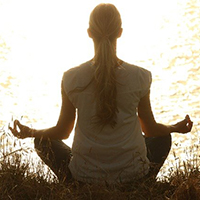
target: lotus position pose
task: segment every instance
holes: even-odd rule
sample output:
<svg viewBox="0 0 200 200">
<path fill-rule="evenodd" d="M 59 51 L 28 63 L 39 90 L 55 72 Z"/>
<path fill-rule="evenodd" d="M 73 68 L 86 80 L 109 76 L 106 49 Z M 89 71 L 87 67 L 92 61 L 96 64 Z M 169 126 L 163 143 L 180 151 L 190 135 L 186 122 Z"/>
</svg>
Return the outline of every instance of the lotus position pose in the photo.
<svg viewBox="0 0 200 200">
<path fill-rule="evenodd" d="M 53 127 L 43 130 L 36 130 L 22 124 L 17 120 L 14 121 L 14 126 L 9 128 L 16 137 L 21 138 L 34 137 L 35 148 L 38 154 L 41 158 L 53 171 L 57 176 L 60 181 L 76 180 L 81 182 L 92 183 L 108 183 L 112 184 L 119 183 L 126 183 L 150 176 L 155 177 L 163 164 L 171 148 L 171 133 L 175 132 L 180 133 L 186 133 L 190 132 L 193 124 L 188 115 L 182 120 L 172 125 L 166 125 L 157 123 L 151 110 L 150 97 L 150 88 L 152 80 L 151 73 L 145 69 L 126 62 L 119 59 L 116 54 L 117 39 L 122 35 L 121 18 L 119 12 L 113 4 L 100 4 L 94 8 L 90 16 L 88 34 L 94 43 L 94 57 L 90 60 L 76 67 L 70 69 L 63 74 L 62 83 L 62 103 L 60 115 L 57 124 Z M 75 127 L 75 132 L 72 149 L 65 144 L 62 140 L 68 138 L 74 126 L 76 115 L 77 119 Z"/>
</svg>

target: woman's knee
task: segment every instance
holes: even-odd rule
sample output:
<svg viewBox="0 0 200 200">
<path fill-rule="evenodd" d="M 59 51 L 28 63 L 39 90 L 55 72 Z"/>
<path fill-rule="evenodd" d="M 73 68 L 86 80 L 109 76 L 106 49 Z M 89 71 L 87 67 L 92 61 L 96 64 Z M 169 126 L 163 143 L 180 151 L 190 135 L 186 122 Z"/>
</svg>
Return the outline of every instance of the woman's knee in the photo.
<svg viewBox="0 0 200 200">
<path fill-rule="evenodd" d="M 167 148 L 171 149 L 169 148 L 171 148 L 172 140 L 171 134 L 168 135 L 163 137 L 162 136 L 159 140 L 159 142 Z"/>
<path fill-rule="evenodd" d="M 171 147 L 172 139 L 171 135 L 166 135 L 168 136 L 159 137 L 147 138 L 145 139 L 146 143 L 147 151 L 147 156 L 151 162 L 159 163 L 164 161 L 168 155 L 170 151 Z"/>
<path fill-rule="evenodd" d="M 35 149 L 41 149 L 42 146 L 46 145 L 46 141 L 45 141 L 40 138 L 35 138 L 34 141 L 34 145 Z"/>
<path fill-rule="evenodd" d="M 51 142 L 45 139 L 37 138 L 35 138 L 34 141 L 34 148 L 38 151 L 36 152 L 41 151 L 43 152 L 44 150 L 45 152 L 50 149 L 51 149 Z"/>
<path fill-rule="evenodd" d="M 168 134 L 170 135 L 159 137 L 155 137 L 145 138 L 146 145 L 147 147 L 156 148 L 160 146 L 160 147 L 164 147 L 171 148 L 172 140 L 171 134 Z"/>
</svg>

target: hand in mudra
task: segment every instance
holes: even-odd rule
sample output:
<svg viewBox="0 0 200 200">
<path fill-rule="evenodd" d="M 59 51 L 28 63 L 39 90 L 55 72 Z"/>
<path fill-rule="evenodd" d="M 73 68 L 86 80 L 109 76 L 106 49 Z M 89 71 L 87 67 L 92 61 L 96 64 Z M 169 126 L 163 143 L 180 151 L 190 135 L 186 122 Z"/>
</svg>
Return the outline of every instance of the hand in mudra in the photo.
<svg viewBox="0 0 200 200">
<path fill-rule="evenodd" d="M 14 136 L 20 139 L 25 139 L 23 138 L 31 137 L 33 135 L 33 131 L 35 131 L 27 126 L 23 125 L 17 120 L 16 121 L 15 119 L 13 128 L 11 127 L 9 127 L 9 128 Z"/>
<path fill-rule="evenodd" d="M 189 115 L 186 115 L 185 119 L 175 124 L 174 126 L 177 131 L 177 132 L 182 133 L 187 133 L 191 131 L 193 124 L 193 123 L 190 118 Z"/>
</svg>

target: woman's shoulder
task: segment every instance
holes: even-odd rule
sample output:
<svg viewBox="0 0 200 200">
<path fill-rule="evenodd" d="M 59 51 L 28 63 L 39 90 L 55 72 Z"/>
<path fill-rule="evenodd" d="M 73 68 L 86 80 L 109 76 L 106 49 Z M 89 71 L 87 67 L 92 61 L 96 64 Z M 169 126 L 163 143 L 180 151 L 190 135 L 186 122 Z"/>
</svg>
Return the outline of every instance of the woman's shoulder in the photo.
<svg viewBox="0 0 200 200">
<path fill-rule="evenodd" d="M 138 72 L 151 73 L 150 71 L 145 68 L 134 64 L 129 64 L 131 63 L 125 62 L 123 60 L 122 66 L 127 70 L 133 71 L 134 72 Z"/>
<path fill-rule="evenodd" d="M 62 80 L 64 84 L 70 86 L 74 87 L 78 85 L 83 85 L 85 84 L 91 79 L 92 75 L 91 61 L 86 61 L 88 62 L 83 63 L 78 66 L 73 67 L 64 72 Z"/>
<path fill-rule="evenodd" d="M 123 62 L 122 65 L 122 69 L 124 69 L 124 75 L 125 73 L 128 79 L 128 76 L 130 80 L 134 82 L 139 82 L 144 81 L 151 82 L 152 80 L 152 75 L 150 71 L 149 70 L 134 64 L 126 63 L 128 62 Z"/>
<path fill-rule="evenodd" d="M 122 64 L 122 68 L 126 69 L 123 71 L 127 71 L 124 73 L 127 74 L 126 78 L 126 82 L 130 83 L 129 84 L 129 88 L 133 88 L 131 89 L 139 91 L 144 91 L 144 92 L 148 91 L 152 82 L 152 76 L 150 71 L 144 68 L 134 64 L 130 64 L 130 63 L 125 62 Z"/>
</svg>

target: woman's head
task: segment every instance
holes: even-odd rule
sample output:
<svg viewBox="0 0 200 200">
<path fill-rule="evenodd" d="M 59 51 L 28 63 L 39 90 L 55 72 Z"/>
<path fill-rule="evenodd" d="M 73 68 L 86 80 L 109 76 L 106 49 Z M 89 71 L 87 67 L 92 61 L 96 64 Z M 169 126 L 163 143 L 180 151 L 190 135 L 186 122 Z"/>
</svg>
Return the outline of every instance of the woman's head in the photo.
<svg viewBox="0 0 200 200">
<path fill-rule="evenodd" d="M 93 39 L 95 46 L 95 55 L 93 59 L 95 68 L 94 78 L 95 82 L 96 105 L 96 117 L 99 124 L 103 126 L 109 124 L 114 127 L 116 123 L 117 111 L 118 113 L 116 95 L 117 97 L 116 81 L 115 72 L 116 68 L 119 64 L 119 60 L 116 55 L 116 39 L 120 36 L 122 31 L 121 24 L 122 24 L 120 15 L 118 11 L 114 5 L 110 4 L 101 4 L 96 6 L 92 12 L 90 16 L 89 26 L 88 30 L 89 36 Z"/>
<path fill-rule="evenodd" d="M 98 43 L 99 42 L 103 39 L 109 39 L 110 41 L 114 41 L 119 37 L 120 37 L 122 30 L 121 26 L 122 24 L 121 17 L 119 12 L 113 4 L 99 4 L 99 5 L 95 7 L 90 16 L 88 34 L 89 32 L 90 37 L 92 37 L 94 41 Z"/>
</svg>

